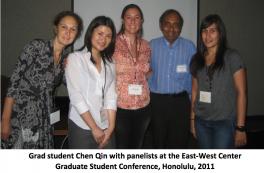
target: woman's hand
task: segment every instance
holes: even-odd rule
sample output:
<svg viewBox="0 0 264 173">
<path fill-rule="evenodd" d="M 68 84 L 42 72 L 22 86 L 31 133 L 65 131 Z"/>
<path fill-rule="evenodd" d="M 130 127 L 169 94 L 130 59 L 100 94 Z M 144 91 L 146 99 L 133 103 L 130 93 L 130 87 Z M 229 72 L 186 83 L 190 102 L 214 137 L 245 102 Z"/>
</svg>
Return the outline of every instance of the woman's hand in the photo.
<svg viewBox="0 0 264 173">
<path fill-rule="evenodd" d="M 235 145 L 236 147 L 240 147 L 246 145 L 247 143 L 247 139 L 246 132 L 241 132 L 237 130 L 236 129 L 235 136 Z"/>
<path fill-rule="evenodd" d="M 7 140 L 9 138 L 11 131 L 10 125 L 10 121 L 8 120 L 6 120 L 2 119 L 1 124 L 1 139 L 3 140 Z"/>
<path fill-rule="evenodd" d="M 68 58 L 66 58 L 63 60 L 63 64 L 64 70 L 67 66 L 68 62 Z"/>
<path fill-rule="evenodd" d="M 103 130 L 98 127 L 97 127 L 93 129 L 92 130 L 92 134 L 96 142 L 96 143 L 100 145 L 105 137 L 105 134 Z"/>
<path fill-rule="evenodd" d="M 148 80 L 152 74 L 153 73 L 151 69 L 146 73 L 146 79 Z"/>
<path fill-rule="evenodd" d="M 191 119 L 190 122 L 190 128 L 191 134 L 192 134 L 194 138 L 196 138 L 196 134 L 195 125 L 195 119 Z"/>
<path fill-rule="evenodd" d="M 1 139 L 6 140 L 7 140 L 11 133 L 11 123 L 10 123 L 11 121 L 12 109 L 15 102 L 15 100 L 11 97 L 6 97 L 5 99 L 3 111 L 2 115 L 1 126 Z"/>
<path fill-rule="evenodd" d="M 103 141 L 100 143 L 99 147 L 100 149 L 105 147 L 109 142 L 111 138 L 113 131 L 114 130 L 112 130 L 108 128 L 104 130 L 104 135 L 105 133 Z"/>
</svg>

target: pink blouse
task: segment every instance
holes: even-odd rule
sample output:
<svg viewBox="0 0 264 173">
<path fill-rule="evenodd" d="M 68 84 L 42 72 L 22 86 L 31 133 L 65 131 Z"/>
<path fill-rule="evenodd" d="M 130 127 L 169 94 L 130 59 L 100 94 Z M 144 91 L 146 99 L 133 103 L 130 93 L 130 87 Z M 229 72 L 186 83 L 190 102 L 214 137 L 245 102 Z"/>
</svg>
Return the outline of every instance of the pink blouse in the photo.
<svg viewBox="0 0 264 173">
<path fill-rule="evenodd" d="M 137 49 L 137 57 L 132 57 L 130 50 L 131 50 L 128 38 L 124 35 L 121 34 L 117 36 L 115 48 L 115 52 L 113 56 L 116 66 L 116 80 L 117 80 L 116 84 L 117 96 L 118 94 L 117 103 L 118 107 L 124 109 L 129 109 L 133 110 L 137 109 L 142 108 L 148 105 L 150 101 L 149 90 L 148 84 L 146 76 L 150 69 L 150 56 L 151 50 L 147 41 L 142 39 L 138 40 Z M 130 84 L 136 84 L 142 86 L 142 95 L 132 95 L 128 93 L 128 88 Z"/>
</svg>

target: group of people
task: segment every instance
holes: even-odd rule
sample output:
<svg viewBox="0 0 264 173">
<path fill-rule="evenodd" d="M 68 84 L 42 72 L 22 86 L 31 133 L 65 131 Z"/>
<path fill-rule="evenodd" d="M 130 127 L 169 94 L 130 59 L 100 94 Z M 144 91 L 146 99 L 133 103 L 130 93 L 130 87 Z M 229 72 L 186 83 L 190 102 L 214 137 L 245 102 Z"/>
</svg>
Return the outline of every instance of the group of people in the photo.
<svg viewBox="0 0 264 173">
<path fill-rule="evenodd" d="M 113 22 L 108 16 L 98 16 L 91 21 L 87 29 L 84 40 L 84 45 L 77 51 L 71 53 L 69 48 L 81 34 L 83 29 L 82 19 L 74 12 L 66 11 L 59 13 L 54 19 L 54 37 L 51 41 L 34 40 L 25 46 L 10 80 L 10 85 L 7 92 L 1 122 L 1 148 L 53 148 L 53 127 L 49 121 L 53 118 L 49 116 L 55 111 L 54 100 L 54 93 L 57 86 L 66 81 L 70 102 L 68 129 L 68 138 L 69 148 L 76 149 L 96 149 L 100 148 L 137 149 L 142 148 L 146 131 L 150 126 L 153 148 L 162 149 L 183 149 L 188 147 L 189 132 L 197 139 L 200 148 L 233 148 L 245 145 L 247 141 L 245 128 L 246 100 L 246 76 L 245 67 L 238 52 L 232 49 L 228 48 L 225 27 L 220 17 L 214 14 L 206 16 L 201 23 L 197 47 L 189 40 L 180 36 L 184 21 L 180 13 L 173 9 L 166 10 L 159 19 L 159 27 L 164 36 L 154 39 L 149 42 L 143 39 L 143 26 L 144 19 L 143 12 L 137 4 L 130 4 L 124 7 L 121 16 L 122 24 L 118 33 Z"/>
</svg>

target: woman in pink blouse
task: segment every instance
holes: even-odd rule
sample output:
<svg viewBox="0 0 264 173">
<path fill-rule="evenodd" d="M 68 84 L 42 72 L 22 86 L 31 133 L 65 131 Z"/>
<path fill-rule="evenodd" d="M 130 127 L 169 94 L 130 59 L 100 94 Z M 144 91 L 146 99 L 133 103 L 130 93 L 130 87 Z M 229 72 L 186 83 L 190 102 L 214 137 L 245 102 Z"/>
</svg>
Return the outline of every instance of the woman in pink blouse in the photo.
<svg viewBox="0 0 264 173">
<path fill-rule="evenodd" d="M 122 25 L 117 37 L 114 56 L 113 55 L 116 65 L 116 88 L 118 96 L 118 104 L 116 124 L 116 142 L 117 148 L 142 148 L 145 132 L 150 120 L 149 107 L 150 98 L 147 80 L 147 76 L 150 71 L 150 53 L 151 51 L 148 42 L 142 38 L 143 31 L 142 26 L 143 20 L 143 14 L 138 5 L 130 4 L 123 8 L 121 17 L 122 19 Z"/>
</svg>

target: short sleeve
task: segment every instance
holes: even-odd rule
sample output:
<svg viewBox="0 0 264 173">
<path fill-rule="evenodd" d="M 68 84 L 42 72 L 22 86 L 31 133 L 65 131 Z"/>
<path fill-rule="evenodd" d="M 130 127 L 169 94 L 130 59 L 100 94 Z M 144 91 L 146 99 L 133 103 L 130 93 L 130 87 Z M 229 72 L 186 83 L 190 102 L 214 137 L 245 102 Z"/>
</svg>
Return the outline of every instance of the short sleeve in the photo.
<svg viewBox="0 0 264 173">
<path fill-rule="evenodd" d="M 237 51 L 233 50 L 229 52 L 228 55 L 228 60 L 230 67 L 231 73 L 233 74 L 238 71 L 238 70 L 246 68 L 245 67 L 245 65 L 240 55 Z"/>
</svg>

